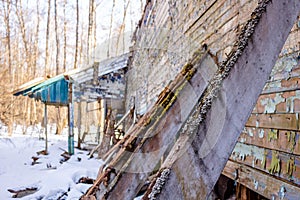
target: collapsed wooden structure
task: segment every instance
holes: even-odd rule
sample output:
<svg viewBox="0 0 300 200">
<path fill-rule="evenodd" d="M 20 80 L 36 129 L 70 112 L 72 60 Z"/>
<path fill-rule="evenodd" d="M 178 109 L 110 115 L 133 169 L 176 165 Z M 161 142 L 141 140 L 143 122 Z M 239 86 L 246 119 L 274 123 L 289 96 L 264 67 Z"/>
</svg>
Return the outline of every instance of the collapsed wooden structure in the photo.
<svg viewBox="0 0 300 200">
<path fill-rule="evenodd" d="M 96 102 L 102 99 L 115 99 L 120 100 L 124 99 L 125 87 L 125 78 L 124 76 L 129 59 L 131 53 L 127 53 L 116 57 L 105 60 L 83 69 L 78 69 L 67 72 L 48 79 L 38 78 L 22 85 L 11 93 L 16 96 L 22 95 L 39 100 L 45 105 L 44 110 L 44 123 L 46 126 L 46 152 L 47 150 L 47 106 L 51 105 L 58 106 L 68 106 L 68 122 L 69 126 L 68 151 L 70 155 L 74 154 L 74 104 L 82 102 Z M 78 119 L 79 125 L 80 128 L 80 119 Z"/>
<path fill-rule="evenodd" d="M 207 45 L 203 45 L 182 68 L 181 72 L 160 94 L 157 101 L 139 121 L 116 146 L 110 153 L 106 160 L 107 165 L 99 174 L 98 179 L 81 199 L 133 199 L 147 182 L 149 176 L 153 177 L 142 199 L 207 199 L 222 171 L 244 127 L 256 101 L 270 75 L 272 69 L 300 10 L 300 2 L 290 0 L 286 1 L 274 0 L 261 0 L 243 27 L 231 51 L 223 62 L 216 63 L 213 55 L 206 51 Z M 285 184 L 273 189 L 260 188 L 266 179 L 259 180 L 259 175 L 253 173 L 249 183 L 261 194 L 269 198 L 276 197 L 290 199 L 297 199 L 300 192 L 300 188 L 290 184 Z M 222 173 L 241 183 L 248 175 L 245 167 L 229 162 Z M 272 171 L 276 172 L 278 163 L 274 161 Z"/>
<path fill-rule="evenodd" d="M 143 199 L 207 199 L 221 174 L 269 199 L 298 199 L 300 191 L 299 115 L 300 110 L 299 95 L 299 54 L 292 44 L 284 44 L 293 50 L 284 55 L 282 47 L 287 37 L 297 37 L 300 27 L 299 21 L 288 35 L 300 10 L 300 3 L 292 0 L 282 1 L 278 0 L 236 1 L 221 0 L 209 1 L 199 1 L 187 0 L 179 4 L 174 1 L 162 1 L 154 0 L 148 2 L 135 36 L 136 43 L 133 47 L 133 61 L 127 66 L 131 54 L 126 54 L 102 62 L 81 70 L 77 70 L 46 80 L 39 79 L 22 86 L 13 94 L 26 95 L 41 100 L 47 105 L 56 105 L 69 106 L 69 110 L 73 111 L 73 102 L 92 102 L 101 99 L 126 99 L 127 112 L 121 121 L 131 114 L 143 116 L 134 126 L 128 126 L 125 137 L 112 148 L 102 157 L 107 164 L 99 171 L 98 179 L 81 199 L 132 199 L 139 194 L 143 194 Z M 70 134 L 69 153 L 73 153 L 73 112 L 69 113 Z M 164 78 L 170 66 L 174 67 L 177 76 Z M 287 65 L 288 71 L 284 75 L 280 70 Z M 169 61 L 167 68 L 159 68 Z M 129 106 L 132 96 L 135 102 Z M 275 73 L 270 72 L 275 64 Z M 148 25 L 152 31 L 144 30 Z M 127 72 L 127 84 L 125 86 L 125 76 Z M 163 92 L 155 97 L 163 87 Z M 185 50 L 176 52 L 176 48 Z M 252 7 L 258 2 L 257 8 Z M 133 81 L 140 85 L 135 86 Z M 277 60 L 279 54 L 283 55 Z"/>
</svg>

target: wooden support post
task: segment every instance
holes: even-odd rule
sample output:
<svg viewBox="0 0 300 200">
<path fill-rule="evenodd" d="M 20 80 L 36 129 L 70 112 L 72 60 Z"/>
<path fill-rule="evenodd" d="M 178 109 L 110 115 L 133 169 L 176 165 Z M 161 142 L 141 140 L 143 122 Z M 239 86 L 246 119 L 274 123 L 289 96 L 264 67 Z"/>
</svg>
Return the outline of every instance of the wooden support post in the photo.
<svg viewBox="0 0 300 200">
<path fill-rule="evenodd" d="M 47 117 L 47 105 L 45 102 L 44 107 L 44 119 L 45 133 L 45 150 L 47 154 L 48 152 L 48 139 L 47 124 L 47 120 L 48 122 Z"/>
<path fill-rule="evenodd" d="M 101 110 L 100 125 L 100 139 L 99 143 L 100 143 L 103 141 L 104 133 L 105 135 L 104 130 L 105 125 L 106 111 L 107 113 L 106 109 L 107 111 L 106 101 L 105 99 L 101 99 Z"/>
<path fill-rule="evenodd" d="M 77 120 L 78 136 L 78 142 L 77 146 L 80 150 L 81 146 L 81 102 L 78 102 L 78 113 Z"/>
<path fill-rule="evenodd" d="M 246 200 L 250 198 L 248 198 L 249 194 L 248 196 L 249 191 L 248 191 L 247 187 L 246 187 L 242 185 L 241 184 L 239 190 L 240 188 L 240 195 L 239 199 L 242 200 Z"/>
<path fill-rule="evenodd" d="M 69 127 L 68 144 L 68 151 L 70 155 L 73 155 L 74 153 L 74 113 L 73 90 L 73 84 L 70 80 L 69 85 L 69 95 L 68 112 L 68 117 Z"/>
<path fill-rule="evenodd" d="M 98 99 L 97 101 L 98 105 L 97 108 L 99 109 L 96 109 L 96 114 L 97 130 L 97 143 L 100 144 L 100 140 L 101 128 L 101 99 Z"/>
</svg>

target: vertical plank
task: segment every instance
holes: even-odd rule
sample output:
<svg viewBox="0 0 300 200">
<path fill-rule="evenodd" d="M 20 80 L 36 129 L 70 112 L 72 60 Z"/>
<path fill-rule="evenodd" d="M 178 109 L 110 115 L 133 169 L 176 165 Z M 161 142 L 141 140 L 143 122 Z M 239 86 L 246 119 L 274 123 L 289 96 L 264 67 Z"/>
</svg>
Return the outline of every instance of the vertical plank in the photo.
<svg viewBox="0 0 300 200">
<path fill-rule="evenodd" d="M 45 102 L 44 107 L 44 119 L 45 133 L 45 150 L 47 154 L 48 151 L 48 138 L 47 125 L 48 121 L 47 116 L 47 105 Z"/>
<path fill-rule="evenodd" d="M 240 200 L 249 200 L 248 196 L 248 192 L 247 189 L 248 191 L 247 187 L 246 187 L 242 185 L 240 185 Z"/>
<path fill-rule="evenodd" d="M 81 102 L 78 102 L 78 113 L 77 120 L 78 134 L 78 144 L 77 146 L 80 150 L 81 146 L 81 141 L 82 143 L 81 138 Z"/>
<path fill-rule="evenodd" d="M 70 81 L 68 85 L 69 89 L 69 95 L 68 112 L 68 123 L 69 127 L 68 144 L 68 151 L 70 155 L 73 155 L 74 153 L 74 112 L 73 89 L 73 83 L 71 82 Z"/>
</svg>

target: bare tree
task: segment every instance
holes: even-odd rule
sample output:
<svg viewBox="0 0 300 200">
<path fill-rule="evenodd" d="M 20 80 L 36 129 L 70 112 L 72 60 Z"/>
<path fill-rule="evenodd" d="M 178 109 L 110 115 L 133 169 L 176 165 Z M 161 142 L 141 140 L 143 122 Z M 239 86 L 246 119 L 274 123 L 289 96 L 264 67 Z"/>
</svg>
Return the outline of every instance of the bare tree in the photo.
<svg viewBox="0 0 300 200">
<path fill-rule="evenodd" d="M 66 57 L 67 53 L 66 49 L 67 45 L 67 25 L 66 14 L 66 10 L 67 0 L 64 0 L 63 8 L 64 26 L 63 30 L 64 38 L 64 45 L 63 50 L 64 48 L 63 61 L 63 70 L 65 73 L 66 69 Z"/>
<path fill-rule="evenodd" d="M 35 40 L 34 39 L 35 43 L 34 45 L 35 51 L 34 67 L 33 76 L 36 77 L 37 61 L 39 54 L 39 37 L 40 27 L 39 29 L 40 23 L 40 17 L 39 8 L 39 4 L 37 1 L 36 6 L 36 10 L 37 20 L 36 25 Z"/>
<path fill-rule="evenodd" d="M 107 57 L 110 57 L 110 41 L 111 43 L 110 39 L 112 38 L 112 31 L 113 17 L 115 4 L 115 0 L 113 0 L 113 4 L 111 13 L 110 28 L 109 32 L 109 36 L 108 40 L 109 38 L 108 44 Z"/>
<path fill-rule="evenodd" d="M 49 62 L 49 41 L 50 25 L 50 20 L 51 4 L 51 0 L 48 0 L 48 5 L 47 20 L 46 36 L 46 46 L 45 53 L 46 51 L 45 60 L 45 76 L 47 76 L 47 70 Z"/>
<path fill-rule="evenodd" d="M 10 16 L 11 8 L 10 1 L 6 1 L 6 7 L 4 2 L 3 4 L 4 18 L 4 20 L 6 28 L 6 38 L 7 42 L 8 56 L 8 65 L 10 74 L 12 75 L 12 69 L 11 52 L 11 44 L 10 37 L 11 39 L 10 22 Z"/>
<path fill-rule="evenodd" d="M 11 11 L 11 3 L 12 2 L 8 1 L 5 4 L 3 1 L 3 10 L 5 27 L 6 31 L 5 35 L 6 45 L 7 49 L 5 49 L 5 54 L 8 53 L 8 57 L 7 62 L 8 67 L 5 67 L 5 70 L 1 73 L 3 73 L 1 80 L 7 80 L 7 77 L 13 77 L 12 60 L 11 38 L 11 36 L 10 17 Z M 7 96 L 6 92 L 5 90 L 1 90 L 2 101 L 0 101 L 1 105 L 1 110 L 0 117 L 1 121 L 8 125 L 9 136 L 10 135 L 12 134 L 12 126 L 13 116 L 12 103 L 14 98 L 11 96 L 12 97 Z M 7 87 L 2 87 L 2 83 L 0 88 L 5 88 Z M 12 83 L 14 83 L 14 79 L 13 78 Z M 10 101 L 10 103 L 8 102 L 6 101 Z M 9 73 L 4 73 L 7 72 Z"/>
<path fill-rule="evenodd" d="M 76 41 L 75 41 L 76 43 L 75 48 L 74 63 L 74 69 L 78 68 L 77 67 L 77 63 L 78 51 L 79 35 L 78 31 L 79 27 L 79 2 L 80 1 L 76 0 Z"/>
<path fill-rule="evenodd" d="M 54 12 L 55 26 L 55 30 L 56 46 L 56 58 L 55 56 L 56 60 L 56 75 L 60 74 L 59 73 L 59 63 L 60 47 L 59 38 L 58 23 L 57 8 L 58 10 L 57 5 L 57 0 L 54 0 Z"/>
<path fill-rule="evenodd" d="M 130 2 L 130 0 L 128 0 L 127 4 L 126 5 L 126 0 L 124 0 L 124 8 L 123 19 L 120 29 L 119 27 L 119 31 L 116 44 L 116 53 L 118 53 L 119 44 L 120 42 L 120 38 L 123 37 L 123 52 L 125 49 L 125 39 L 124 35 L 125 27 L 125 23 L 127 12 Z"/>
<path fill-rule="evenodd" d="M 93 46 L 92 42 L 93 44 L 93 37 L 92 37 L 94 25 L 95 6 L 95 2 L 94 0 L 90 0 L 89 3 L 89 17 L 88 34 L 87 50 L 87 54 L 88 62 L 89 64 L 89 58 L 91 51 L 91 47 Z"/>
</svg>

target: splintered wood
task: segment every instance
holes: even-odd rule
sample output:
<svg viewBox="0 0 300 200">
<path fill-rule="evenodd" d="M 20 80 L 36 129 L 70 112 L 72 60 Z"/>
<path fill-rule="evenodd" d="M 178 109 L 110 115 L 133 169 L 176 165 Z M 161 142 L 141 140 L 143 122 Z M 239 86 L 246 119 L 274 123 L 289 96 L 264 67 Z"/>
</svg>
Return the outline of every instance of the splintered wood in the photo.
<svg viewBox="0 0 300 200">
<path fill-rule="evenodd" d="M 11 193 L 13 193 L 13 196 L 11 197 L 16 198 L 20 198 L 30 195 L 34 193 L 38 190 L 38 188 L 32 187 L 27 187 L 29 188 L 15 189 L 9 189 L 7 190 Z"/>
</svg>

